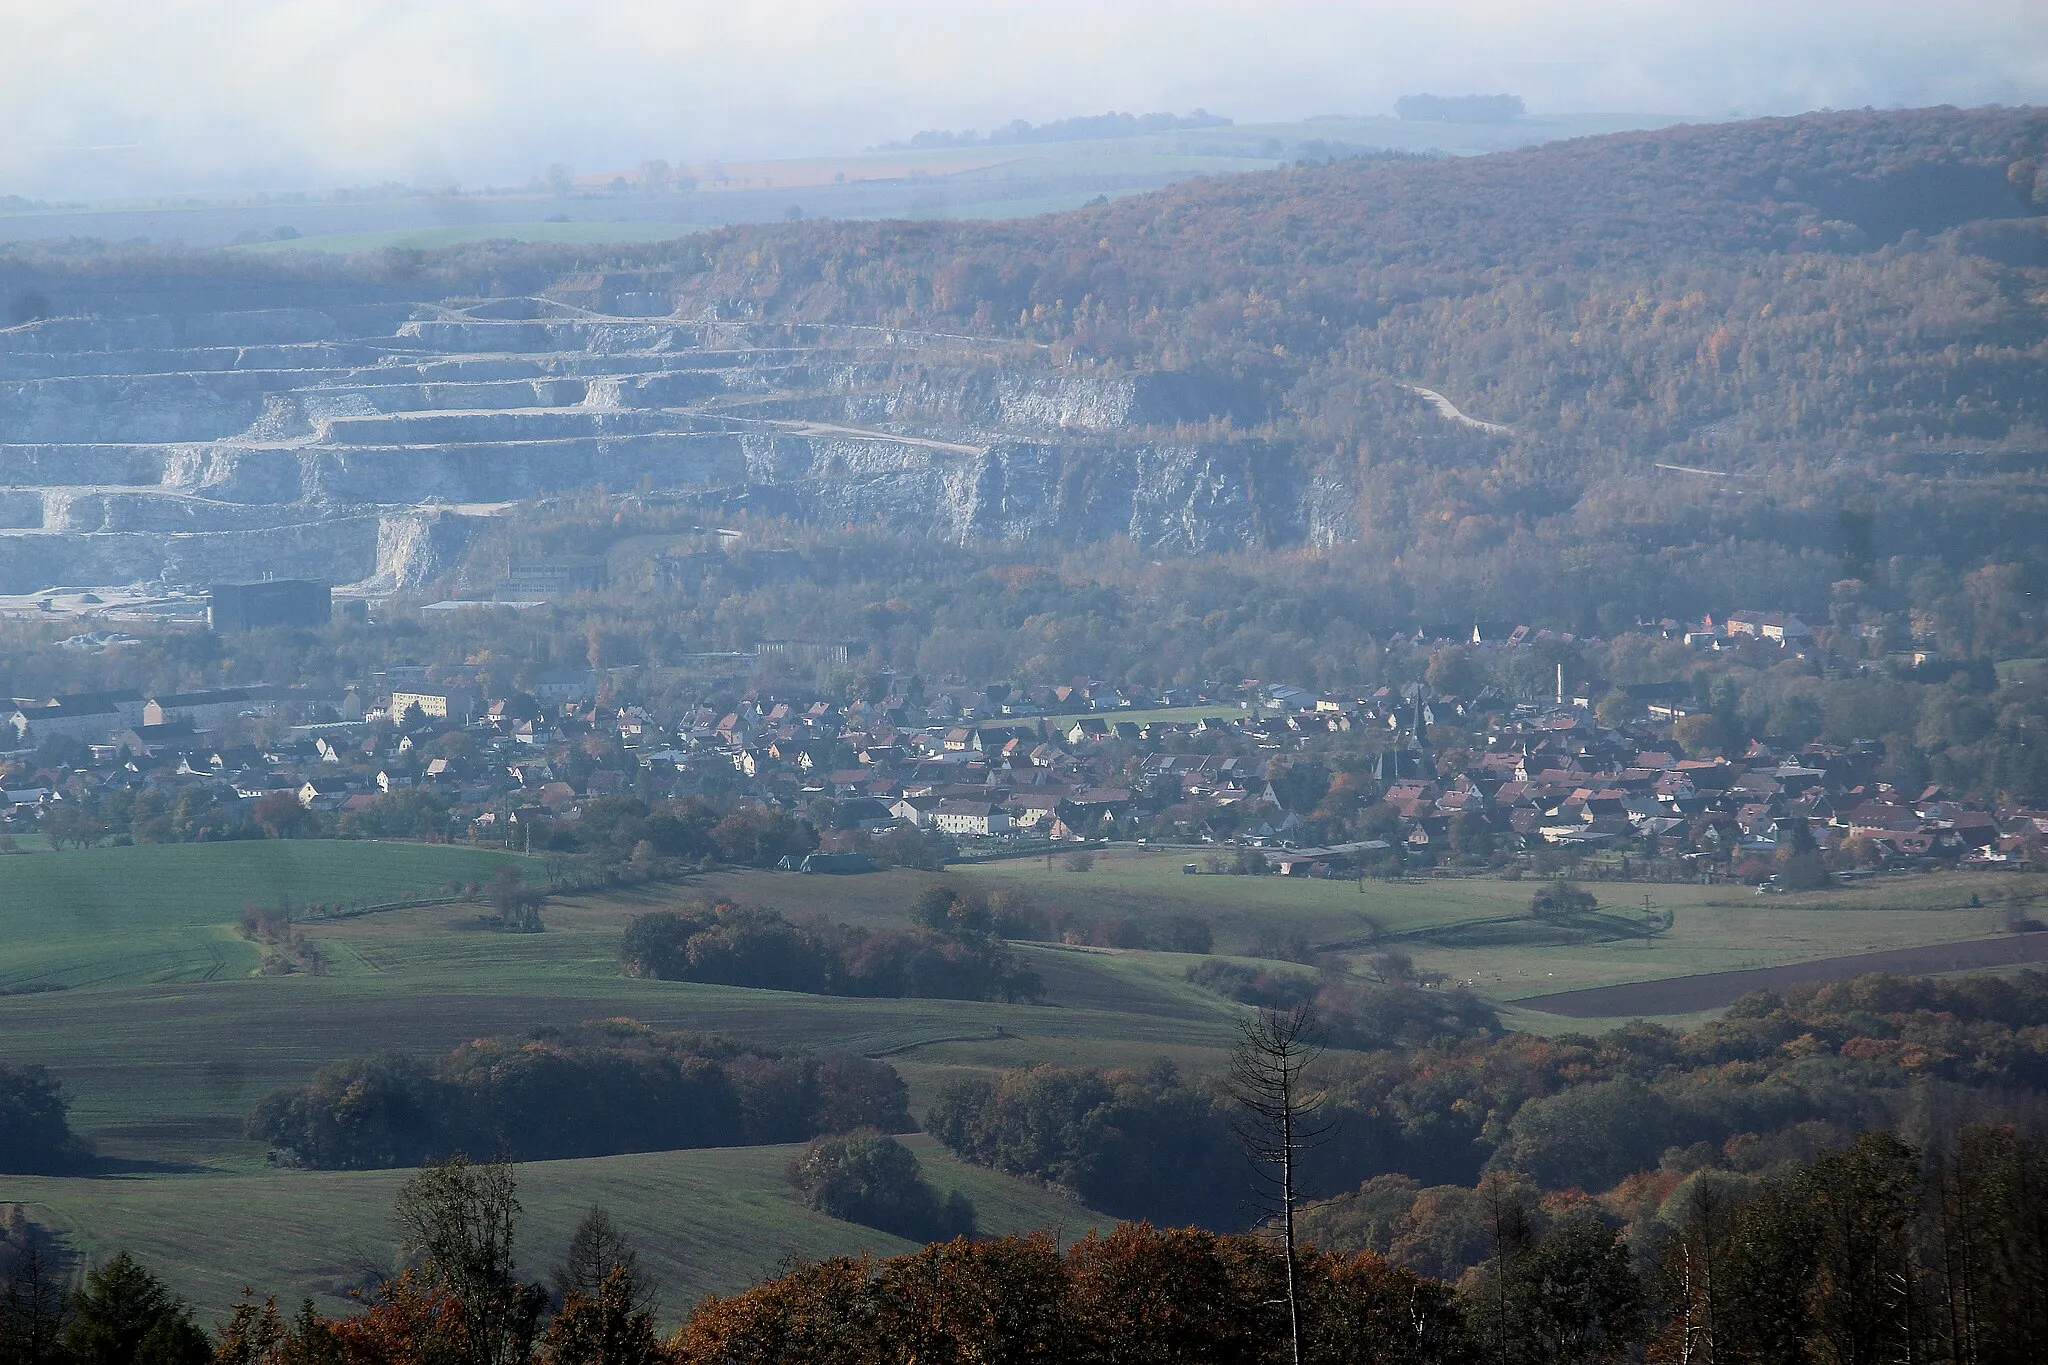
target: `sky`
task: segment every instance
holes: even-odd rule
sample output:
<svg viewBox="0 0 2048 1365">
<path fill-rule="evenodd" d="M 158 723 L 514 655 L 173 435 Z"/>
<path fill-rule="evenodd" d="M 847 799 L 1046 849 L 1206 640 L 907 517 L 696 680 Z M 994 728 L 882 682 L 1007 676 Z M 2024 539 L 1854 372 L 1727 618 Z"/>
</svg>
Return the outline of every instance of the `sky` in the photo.
<svg viewBox="0 0 2048 1365">
<path fill-rule="evenodd" d="M 558 162 L 584 173 L 631 169 L 648 157 L 681 163 L 850 152 L 931 128 L 981 128 L 1115 110 L 1207 110 L 1247 123 L 1331 114 L 1384 115 L 1402 93 L 1516 93 L 1533 113 L 1776 114 L 1831 107 L 2048 102 L 2048 4 L 2041 0 L 1527 0 L 1353 0 L 717 0 L 0 0 L 0 194 L 68 200 L 406 182 L 431 187 L 523 184 Z"/>
</svg>

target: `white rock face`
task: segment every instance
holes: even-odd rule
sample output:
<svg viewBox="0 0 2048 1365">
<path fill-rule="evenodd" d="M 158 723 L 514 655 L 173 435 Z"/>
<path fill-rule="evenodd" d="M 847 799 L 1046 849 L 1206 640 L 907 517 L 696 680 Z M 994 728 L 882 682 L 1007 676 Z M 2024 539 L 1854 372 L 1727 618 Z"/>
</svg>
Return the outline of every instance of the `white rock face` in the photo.
<svg viewBox="0 0 2048 1365">
<path fill-rule="evenodd" d="M 923 527 L 955 539 L 1092 541 L 1121 534 L 1148 546 L 1194 550 L 1345 537 L 1344 490 L 1297 474 L 1291 452 L 1258 442 L 1186 439 L 1243 405 L 1228 387 L 1177 374 L 1106 377 L 1057 371 L 1035 353 L 999 362 L 990 347 L 874 329 L 610 317 L 548 300 L 501 299 L 465 306 L 269 309 L 47 320 L 0 331 L 0 592 L 153 579 L 181 587 L 268 571 L 394 592 L 426 580 L 458 559 L 477 523 L 447 505 L 504 502 L 592 486 L 719 490 L 820 523 Z"/>
</svg>

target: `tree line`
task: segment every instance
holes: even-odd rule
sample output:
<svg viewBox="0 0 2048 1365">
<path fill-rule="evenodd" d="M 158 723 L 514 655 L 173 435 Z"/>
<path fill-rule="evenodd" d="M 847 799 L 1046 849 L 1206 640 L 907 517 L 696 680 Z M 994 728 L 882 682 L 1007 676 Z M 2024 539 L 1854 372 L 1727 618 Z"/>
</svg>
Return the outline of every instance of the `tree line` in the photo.
<svg viewBox="0 0 2048 1365">
<path fill-rule="evenodd" d="M 666 1340 L 655 1330 L 653 1286 L 634 1249 L 602 1209 L 583 1221 L 550 1282 L 528 1278 L 517 1256 L 520 1209 L 511 1168 L 457 1159 L 412 1178 L 397 1199 L 405 1262 L 341 1317 L 249 1297 L 209 1336 L 170 1288 L 125 1252 L 91 1268 L 75 1289 L 64 1289 L 41 1250 L 9 1246 L 0 1312 L 0 1355 L 34 1365 L 347 1365 L 871 1365 L 908 1360 L 1355 1365 L 1599 1365 L 1620 1361 L 1793 1365 L 1904 1361 L 1941 1365 L 2031 1365 L 2048 1329 L 2048 1146 L 2011 1125 L 1966 1125 L 1923 1147 L 1881 1130 L 1743 1185 L 1697 1177 L 1664 1203 L 1655 1222 L 1629 1235 L 1594 1205 L 1540 1205 L 1505 1178 L 1484 1189 L 1484 1259 L 1450 1283 L 1366 1251 L 1287 1250 L 1269 1237 L 1127 1222 L 1061 1247 L 1051 1232 L 936 1241 L 908 1255 L 840 1257 L 793 1265 L 753 1289 L 702 1299 Z"/>
<path fill-rule="evenodd" d="M 1301 1160 L 1302 1190 L 1320 1203 L 1305 1216 L 1329 1246 L 1380 1251 L 1439 1274 L 1457 1275 L 1482 1256 L 1480 1182 L 1511 1174 L 1542 1196 L 1587 1191 L 1625 1221 L 1640 1222 L 1679 1184 L 1702 1170 L 1746 1178 L 1849 1142 L 1861 1131 L 1939 1123 L 1948 1112 L 2028 1111 L 2048 1088 L 2048 973 L 2032 970 L 2007 978 L 1924 979 L 1881 975 L 1744 997 L 1723 1018 L 1684 1032 L 1639 1022 L 1602 1036 L 1538 1036 L 1451 1027 L 1426 1042 L 1328 1051 L 1317 1066 L 1332 1134 Z M 1265 1216 L 1248 1194 L 1253 1177 L 1230 1131 L 1236 1101 L 1224 1084 L 1158 1062 L 1142 1070 L 1043 1066 L 951 1081 L 938 1090 L 923 1127 L 965 1161 L 1057 1184 L 1119 1217 L 1242 1230 Z"/>
<path fill-rule="evenodd" d="M 898 1132 L 913 1129 L 903 1081 L 888 1064 L 857 1057 L 775 1049 L 709 1034 L 664 1033 L 626 1019 L 535 1031 L 530 1037 L 478 1039 L 430 1061 L 394 1052 L 344 1059 L 321 1068 L 307 1085 L 278 1090 L 260 1100 L 246 1120 L 249 1135 L 267 1142 L 281 1163 L 327 1169 L 363 1169 L 427 1164 L 461 1151 L 501 1152 L 514 1159 L 541 1160 L 699 1147 L 790 1142 L 865 1129 Z"/>
<path fill-rule="evenodd" d="M 797 924 L 774 911 L 717 899 L 686 911 L 661 911 L 634 917 L 622 937 L 621 958 L 627 973 L 665 980 L 692 981 L 834 995 L 1014 1001 L 1031 1001 L 1043 997 L 1043 983 L 1032 968 L 1016 961 L 991 921 L 948 919 L 943 908 L 906 930 L 873 931 L 820 919 Z"/>
</svg>

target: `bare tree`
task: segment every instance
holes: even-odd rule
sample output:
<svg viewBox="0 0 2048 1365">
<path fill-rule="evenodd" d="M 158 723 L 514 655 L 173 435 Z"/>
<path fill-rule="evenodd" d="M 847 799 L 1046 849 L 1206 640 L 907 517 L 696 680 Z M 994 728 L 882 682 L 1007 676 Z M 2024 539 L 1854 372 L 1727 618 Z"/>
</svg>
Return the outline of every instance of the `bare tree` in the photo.
<svg viewBox="0 0 2048 1365">
<path fill-rule="evenodd" d="M 1288 1010 L 1262 1010 L 1254 1017 L 1240 1022 L 1241 1036 L 1231 1059 L 1231 1090 L 1241 1110 L 1235 1131 L 1268 1186 L 1267 1197 L 1278 1205 L 1282 1223 L 1292 1365 L 1301 1365 L 1303 1334 L 1299 1300 L 1296 1213 L 1299 1200 L 1298 1165 L 1302 1154 L 1328 1138 L 1332 1126 L 1317 1119 L 1326 1093 L 1307 1084 L 1303 1073 L 1319 1054 L 1314 1004 L 1311 1000 Z"/>
<path fill-rule="evenodd" d="M 1659 1249 L 1653 1269 L 1663 1281 L 1662 1294 L 1676 1307 L 1662 1341 L 1655 1343 L 1675 1365 L 1708 1365 L 1719 1357 L 1718 1280 L 1730 1216 L 1731 1196 L 1723 1180 L 1710 1170 L 1696 1174 L 1681 1191 L 1681 1220 Z"/>
<path fill-rule="evenodd" d="M 1521 1273 L 1523 1259 L 1534 1247 L 1538 1239 L 1525 1188 L 1510 1172 L 1489 1172 L 1478 1188 L 1486 1215 L 1492 1250 L 1485 1286 L 1483 1311 L 1491 1320 L 1484 1325 L 1496 1361 L 1505 1363 L 1511 1359 L 1509 1347 L 1514 1331 L 1511 1312 L 1515 1278 Z"/>
<path fill-rule="evenodd" d="M 621 1284 L 634 1311 L 652 1313 L 658 1308 L 657 1299 L 641 1272 L 637 1248 L 602 1205 L 594 1205 L 573 1233 L 563 1262 L 555 1268 L 552 1278 L 557 1298 L 565 1304 L 572 1293 L 596 1301 L 614 1272 L 623 1272 Z"/>
</svg>

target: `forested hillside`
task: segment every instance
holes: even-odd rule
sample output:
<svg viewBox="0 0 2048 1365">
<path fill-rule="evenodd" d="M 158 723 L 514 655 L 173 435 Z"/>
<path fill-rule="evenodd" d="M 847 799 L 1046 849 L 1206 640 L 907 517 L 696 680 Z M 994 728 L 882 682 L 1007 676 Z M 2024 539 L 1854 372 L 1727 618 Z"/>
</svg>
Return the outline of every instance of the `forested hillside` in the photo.
<svg viewBox="0 0 2048 1365">
<path fill-rule="evenodd" d="M 1294 459 L 1303 480 L 1342 487 L 1361 546 L 1402 556 L 1441 610 L 1507 593 L 1533 610 L 1569 614 L 1594 590 L 1621 611 L 1676 607 L 1672 569 L 1703 571 L 1702 588 L 1820 598 L 1843 572 L 1838 515 L 1845 504 L 1874 512 L 1873 570 L 1895 555 L 1965 568 L 2035 551 L 2046 384 L 2044 116 L 2037 110 L 1938 110 L 1832 114 L 1631 134 L 1452 162 L 1373 158 L 1197 183 L 1066 215 L 998 225 L 821 224 L 717 233 L 645 262 L 679 266 L 684 309 L 739 304 L 753 316 L 955 329 L 1045 343 L 1055 360 L 1086 370 L 1186 369 L 1231 392 L 1220 426 L 1246 436 L 1247 459 Z M 1487 427 L 1451 420 L 1405 385 L 1433 388 Z"/>
<path fill-rule="evenodd" d="M 856 412 L 841 374 L 763 416 L 856 421 L 894 436 L 989 445 L 970 414 L 939 400 L 967 374 L 1058 387 L 1144 374 L 1166 400 L 1116 426 L 1054 438 L 1071 498 L 1029 534 L 1056 547 L 1100 542 L 1104 526 L 1072 522 L 1123 450 L 1194 449 L 1233 489 L 1227 543 L 1316 552 L 1356 601 L 1341 629 L 1505 616 L 1600 633 L 1636 617 L 1766 605 L 1808 614 L 1933 613 L 1986 568 L 2040 581 L 2048 451 L 2048 113 L 2030 107 L 1832 113 L 1631 133 L 1460 160 L 1373 156 L 1189 183 L 1061 215 L 968 224 L 802 221 L 601 250 L 502 243 L 346 259 L 165 255 L 88 245 L 0 254 L 0 293 L 67 311 L 150 310 L 203 294 L 215 307 L 542 294 L 600 312 L 626 296 L 677 317 L 828 326 L 803 334 L 814 342 L 882 326 L 897 372 Z M 984 478 L 966 500 L 993 506 L 1018 490 Z M 778 505 L 734 488 L 724 493 L 759 512 Z M 1301 579 L 1287 571 L 1272 590 L 1298 600 Z M 959 338 L 1000 343 L 959 358 Z M 1178 515 L 1221 517 L 1195 500 Z"/>
</svg>

